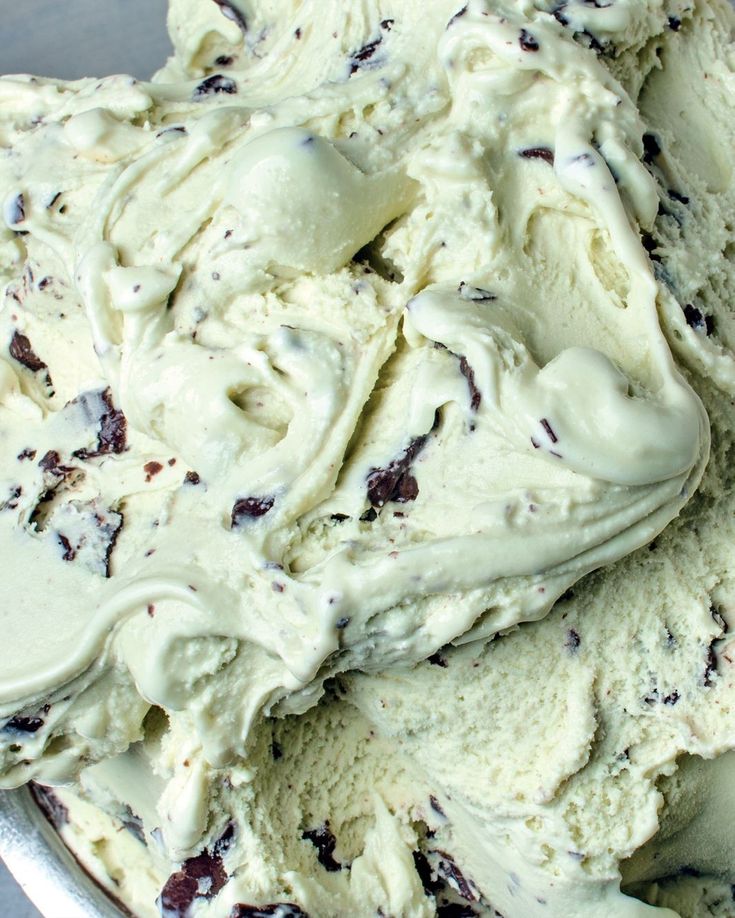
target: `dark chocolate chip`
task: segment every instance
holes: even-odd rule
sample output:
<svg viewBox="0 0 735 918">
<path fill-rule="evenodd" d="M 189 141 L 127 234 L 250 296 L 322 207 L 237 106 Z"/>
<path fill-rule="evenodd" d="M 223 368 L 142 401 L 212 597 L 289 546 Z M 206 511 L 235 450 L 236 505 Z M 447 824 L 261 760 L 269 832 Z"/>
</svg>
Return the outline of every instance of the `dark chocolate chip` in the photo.
<svg viewBox="0 0 735 918">
<path fill-rule="evenodd" d="M 335 621 L 335 625 L 336 629 L 340 630 L 344 630 L 349 624 L 351 619 L 348 617 L 341 617 Z"/>
<path fill-rule="evenodd" d="M 643 246 L 646 250 L 652 262 L 661 262 L 661 256 L 657 253 L 658 243 L 654 237 L 649 232 L 643 232 L 641 235 L 641 241 Z"/>
<path fill-rule="evenodd" d="M 37 451 L 34 449 L 28 448 L 24 448 L 17 456 L 18 461 L 31 460 L 35 458 Z"/>
<path fill-rule="evenodd" d="M 330 516 L 330 519 L 335 522 L 340 523 L 350 519 L 348 515 L 341 513 L 335 513 Z"/>
<path fill-rule="evenodd" d="M 573 655 L 577 651 L 581 644 L 581 639 L 577 631 L 573 629 L 568 629 L 564 644 L 564 645 Z"/>
<path fill-rule="evenodd" d="M 124 805 L 124 814 L 121 820 L 124 827 L 139 841 L 143 844 L 146 844 L 143 823 L 140 817 L 132 811 L 128 805 Z"/>
<path fill-rule="evenodd" d="M 22 494 L 22 486 L 18 484 L 11 487 L 8 496 L 4 501 L 0 502 L 0 512 L 10 509 L 16 509 L 18 506 L 20 498 Z"/>
<path fill-rule="evenodd" d="M 425 892 L 430 896 L 435 894 L 444 888 L 445 884 L 433 871 L 426 856 L 420 851 L 414 851 L 413 854 L 414 865 Z"/>
<path fill-rule="evenodd" d="M 536 52 L 540 50 L 540 45 L 537 39 L 529 32 L 525 29 L 520 29 L 519 43 L 522 50 L 526 52 Z"/>
<path fill-rule="evenodd" d="M 304 911 L 296 904 L 287 902 L 256 906 L 239 903 L 233 906 L 229 918 L 309 918 L 308 914 Z"/>
<path fill-rule="evenodd" d="M 64 550 L 62 556 L 62 560 L 69 562 L 75 559 L 77 551 L 72 545 L 68 537 L 61 533 L 57 533 L 57 538 L 59 542 Z"/>
<path fill-rule="evenodd" d="M 187 472 L 184 478 L 184 483 L 189 484 L 195 486 L 201 483 L 201 479 L 198 473 L 194 471 L 187 471 Z"/>
<path fill-rule="evenodd" d="M 718 665 L 718 661 L 714 646 L 714 640 L 709 645 L 707 650 L 703 682 L 706 687 L 710 687 L 714 684 L 714 680 L 713 676 L 717 675 Z"/>
<path fill-rule="evenodd" d="M 164 918 L 188 918 L 192 904 L 197 899 L 211 899 L 224 887 L 228 878 L 220 856 L 207 850 L 202 853 L 183 862 L 180 870 L 170 876 L 166 882 L 157 901 L 161 913 Z"/>
<path fill-rule="evenodd" d="M 662 700 L 665 705 L 673 706 L 680 700 L 680 696 L 679 691 L 675 690 L 669 694 L 665 696 Z"/>
<path fill-rule="evenodd" d="M 48 370 L 47 364 L 36 355 L 27 336 L 16 330 L 13 334 L 9 347 L 9 353 L 14 359 L 33 372 L 44 371 Z"/>
<path fill-rule="evenodd" d="M 428 439 L 428 433 L 412 440 L 404 452 L 384 468 L 371 468 L 367 478 L 367 493 L 368 499 L 373 507 L 383 507 L 388 501 L 405 502 L 415 500 L 419 492 L 418 485 L 415 478 L 410 472 L 410 468 L 413 462 L 425 446 Z"/>
<path fill-rule="evenodd" d="M 473 908 L 468 905 L 459 903 L 448 903 L 437 904 L 436 913 L 437 918 L 477 918 L 478 913 Z M 494 915 L 500 915 L 496 911 Z"/>
<path fill-rule="evenodd" d="M 708 337 L 713 333 L 715 328 L 713 316 L 702 312 L 701 310 L 692 304 L 686 304 L 683 309 L 685 318 L 687 324 L 696 331 L 704 331 Z"/>
<path fill-rule="evenodd" d="M 115 407 L 113 402 L 111 388 L 83 393 L 71 402 L 80 406 L 88 423 L 98 425 L 96 448 L 90 449 L 83 448 L 74 452 L 74 456 L 83 459 L 88 459 L 110 454 L 119 454 L 125 451 L 127 436 L 127 422 L 123 412 Z"/>
<path fill-rule="evenodd" d="M 349 57 L 350 71 L 350 75 L 352 75 L 362 68 L 373 56 L 383 40 L 382 35 L 367 43 Z"/>
<path fill-rule="evenodd" d="M 237 24 L 244 34 L 247 30 L 247 21 L 243 14 L 231 0 L 212 0 L 220 9 L 224 16 Z"/>
<path fill-rule="evenodd" d="M 234 504 L 231 515 L 231 523 L 233 528 L 237 528 L 247 520 L 261 517 L 269 512 L 272 508 L 274 504 L 274 497 L 248 497 L 239 499 Z"/>
<path fill-rule="evenodd" d="M 376 510 L 372 507 L 371 507 L 363 513 L 360 517 L 360 521 L 365 522 L 374 522 L 377 518 L 377 514 Z"/>
<path fill-rule="evenodd" d="M 496 300 L 496 295 L 487 290 L 467 284 L 463 281 L 459 284 L 457 292 L 463 299 L 478 303 L 485 302 L 490 302 Z"/>
<path fill-rule="evenodd" d="M 59 799 L 51 788 L 42 785 L 35 782 L 30 782 L 30 793 L 48 821 L 57 829 L 61 828 L 69 822 L 69 816 L 67 808 Z"/>
<path fill-rule="evenodd" d="M 447 24 L 446 28 L 449 29 L 454 23 L 465 15 L 468 11 L 468 4 L 465 4 L 461 9 L 450 18 Z"/>
<path fill-rule="evenodd" d="M 671 30 L 675 32 L 679 31 L 681 27 L 681 21 L 678 17 L 674 16 L 670 16 L 668 19 L 668 25 Z"/>
<path fill-rule="evenodd" d="M 25 202 L 24 195 L 20 192 L 9 204 L 6 213 L 7 222 L 10 226 L 14 226 L 23 223 L 26 217 Z"/>
<path fill-rule="evenodd" d="M 446 817 L 446 814 L 436 797 L 434 795 L 430 795 L 429 800 L 431 808 L 442 817 Z"/>
<path fill-rule="evenodd" d="M 271 744 L 271 755 L 274 761 L 281 759 L 283 755 L 283 751 L 281 745 L 277 741 L 273 740 Z"/>
<path fill-rule="evenodd" d="M 452 888 L 463 898 L 470 902 L 477 901 L 477 897 L 470 884 L 464 876 L 462 872 L 448 853 L 441 851 L 436 851 L 439 858 L 437 869 L 439 876 L 443 877 Z"/>
<path fill-rule="evenodd" d="M 540 423 L 552 443 L 555 444 L 558 442 L 558 438 L 550 423 L 547 418 L 541 418 Z"/>
<path fill-rule="evenodd" d="M 470 394 L 470 406 L 473 411 L 478 411 L 481 401 L 481 393 L 477 386 L 476 387 L 474 372 L 467 360 L 465 356 L 461 355 L 459 359 L 459 365 L 460 371 L 467 381 Z"/>
<path fill-rule="evenodd" d="M 163 469 L 162 463 L 152 460 L 144 464 L 145 478 L 146 482 L 150 482 L 154 476 L 161 472 Z"/>
<path fill-rule="evenodd" d="M 16 716 L 12 718 L 3 726 L 2 730 L 18 733 L 35 733 L 44 725 L 45 721 L 39 717 Z"/>
<path fill-rule="evenodd" d="M 652 164 L 655 159 L 661 154 L 662 150 L 658 137 L 654 134 L 649 132 L 643 133 L 643 149 L 644 147 L 643 161 L 648 164 Z"/>
<path fill-rule="evenodd" d="M 311 842 L 317 848 L 317 858 L 319 862 L 327 871 L 332 872 L 340 871 L 343 867 L 334 857 L 334 853 L 336 845 L 336 839 L 329 827 L 329 821 L 325 821 L 323 825 L 315 829 L 304 830 L 302 833 L 302 838 Z"/>
<path fill-rule="evenodd" d="M 219 94 L 236 94 L 238 90 L 236 82 L 231 79 L 220 74 L 215 74 L 206 78 L 197 85 L 193 92 L 192 97 L 193 101 L 198 101 L 210 95 Z"/>
<path fill-rule="evenodd" d="M 430 664 L 445 668 L 448 666 L 447 659 L 438 652 L 429 656 L 427 660 Z"/>
<path fill-rule="evenodd" d="M 222 67 L 226 67 L 231 66 L 234 60 L 232 56 L 225 55 L 221 55 L 216 58 L 214 62 L 215 66 Z"/>
<path fill-rule="evenodd" d="M 523 158 L 528 159 L 539 159 L 544 161 L 550 165 L 553 165 L 554 159 L 554 153 L 549 147 L 533 147 L 519 150 L 518 155 Z"/>
</svg>

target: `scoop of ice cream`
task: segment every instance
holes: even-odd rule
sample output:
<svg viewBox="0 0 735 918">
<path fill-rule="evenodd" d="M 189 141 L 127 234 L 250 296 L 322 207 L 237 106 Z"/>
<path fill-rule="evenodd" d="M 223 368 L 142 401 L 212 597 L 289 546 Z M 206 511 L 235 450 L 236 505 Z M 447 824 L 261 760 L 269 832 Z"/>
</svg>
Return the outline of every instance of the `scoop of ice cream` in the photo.
<svg viewBox="0 0 735 918">
<path fill-rule="evenodd" d="M 119 77 L 70 85 L 43 80 L 0 80 L 5 305 L 0 440 L 7 480 L 0 515 L 1 556 L 6 559 L 0 781 L 72 781 L 83 766 L 85 793 L 123 820 L 129 807 L 150 850 L 163 908 L 234 916 L 287 904 L 314 914 L 433 914 L 440 906 L 508 916 L 650 914 L 650 907 L 621 895 L 617 865 L 656 831 L 656 781 L 683 752 L 714 757 L 727 747 L 709 691 L 715 679 L 707 646 L 720 633 L 703 595 L 663 587 L 697 520 L 714 534 L 730 433 L 721 394 L 674 363 L 660 318 L 690 370 L 711 365 L 706 315 L 677 340 L 687 242 L 706 224 L 680 215 L 679 237 L 658 202 L 665 200 L 659 154 L 639 110 L 667 116 L 651 48 L 722 60 L 729 13 L 718 6 L 676 29 L 678 5 L 176 3 L 171 6 L 178 57 L 151 84 Z M 581 621 L 566 625 L 562 595 L 587 574 L 641 550 L 573 605 Z M 702 591 L 731 593 L 719 552 L 726 538 L 708 540 L 709 561 L 695 572 Z M 668 677 L 665 635 L 670 608 L 682 617 L 675 638 L 687 646 Z M 697 191 L 712 224 L 724 226 L 723 185 Z M 709 423 L 700 392 L 715 423 L 718 439 L 704 494 L 696 496 L 709 454 Z M 726 389 L 732 358 L 724 342 L 710 376 Z M 704 714 L 707 734 L 702 740 L 678 710 Z M 640 621 L 651 654 L 628 652 Z M 668 550 L 658 555 L 644 547 L 669 526 Z M 694 680 L 688 708 L 678 708 L 675 727 L 666 716 Z M 508 692 L 514 659 L 523 695 Z M 667 265 L 655 247 L 672 238 Z"/>
</svg>

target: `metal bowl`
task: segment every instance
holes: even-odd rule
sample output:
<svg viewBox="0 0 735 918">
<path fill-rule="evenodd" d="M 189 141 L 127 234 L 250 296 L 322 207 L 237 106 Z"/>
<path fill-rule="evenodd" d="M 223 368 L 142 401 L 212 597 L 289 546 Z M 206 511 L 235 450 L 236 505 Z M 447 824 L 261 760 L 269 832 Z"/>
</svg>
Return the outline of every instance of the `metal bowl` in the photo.
<svg viewBox="0 0 735 918">
<path fill-rule="evenodd" d="M 41 811 L 27 788 L 17 790 L 0 792 L 0 855 L 28 897 L 46 918 L 122 918 L 126 914 L 116 906 L 80 866 Z"/>
<path fill-rule="evenodd" d="M 3 4 L 3 40 L 0 44 L 0 73 L 31 72 L 38 75 L 68 79 L 124 72 L 145 80 L 163 64 L 171 50 L 165 28 L 166 0 L 66 0 L 61 4 L 56 0 L 34 0 L 33 4 Z M 121 918 L 124 914 L 81 868 L 36 804 L 28 789 L 0 793 L 0 855 L 28 897 L 46 918 Z M 3 902 L 3 914 L 10 915 L 9 902 Z"/>
</svg>

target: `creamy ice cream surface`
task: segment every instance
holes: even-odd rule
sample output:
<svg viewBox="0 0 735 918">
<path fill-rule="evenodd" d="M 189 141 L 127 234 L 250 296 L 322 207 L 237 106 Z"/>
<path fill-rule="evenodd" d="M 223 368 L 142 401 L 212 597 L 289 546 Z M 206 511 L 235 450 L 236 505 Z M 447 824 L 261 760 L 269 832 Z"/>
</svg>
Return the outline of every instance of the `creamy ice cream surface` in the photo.
<svg viewBox="0 0 735 918">
<path fill-rule="evenodd" d="M 0 78 L 0 267 L 3 289 L 0 397 L 2 610 L 0 780 L 8 788 L 34 779 L 46 809 L 84 865 L 137 916 L 494 916 L 506 918 L 735 915 L 734 586 L 733 360 L 735 16 L 725 2 L 366 0 L 169 0 L 174 56 L 150 83 L 121 76 L 68 83 L 20 75 Z"/>
</svg>

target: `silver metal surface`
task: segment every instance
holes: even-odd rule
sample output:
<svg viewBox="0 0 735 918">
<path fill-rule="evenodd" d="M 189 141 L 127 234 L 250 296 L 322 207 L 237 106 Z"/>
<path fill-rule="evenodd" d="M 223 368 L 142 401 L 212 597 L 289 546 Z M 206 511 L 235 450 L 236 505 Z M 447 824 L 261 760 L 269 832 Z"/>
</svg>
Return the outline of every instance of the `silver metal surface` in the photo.
<svg viewBox="0 0 735 918">
<path fill-rule="evenodd" d="M 84 873 L 39 809 L 26 788 L 15 791 L 0 792 L 0 855 L 28 897 L 46 918 L 121 918 L 122 914 L 95 883 Z M 10 910 L 3 910 L 1 914 L 12 916 Z"/>
</svg>

